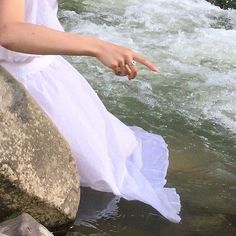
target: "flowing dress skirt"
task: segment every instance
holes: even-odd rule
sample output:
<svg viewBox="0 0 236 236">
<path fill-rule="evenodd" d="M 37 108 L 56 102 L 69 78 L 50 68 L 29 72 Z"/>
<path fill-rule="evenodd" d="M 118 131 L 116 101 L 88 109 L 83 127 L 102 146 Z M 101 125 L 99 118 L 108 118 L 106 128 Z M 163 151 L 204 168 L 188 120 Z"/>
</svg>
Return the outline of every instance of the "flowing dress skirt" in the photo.
<svg viewBox="0 0 236 236">
<path fill-rule="evenodd" d="M 73 68 L 62 56 L 53 56 L 52 60 L 44 65 L 37 64 L 43 68 L 30 71 L 30 68 L 23 68 L 12 65 L 5 66 L 26 88 L 56 125 L 70 145 L 74 157 L 81 177 L 81 185 L 90 187 L 96 190 L 110 192 L 129 200 L 139 200 L 152 206 L 168 219 L 174 222 L 179 222 L 180 218 L 178 214 L 180 210 L 180 202 L 179 197 L 174 188 L 164 188 L 168 165 L 168 151 L 166 143 L 161 136 L 149 133 L 138 127 L 128 127 L 109 112 L 107 110 L 95 92 L 88 83 L 75 68 Z M 24 69 L 28 72 L 24 74 Z"/>
</svg>

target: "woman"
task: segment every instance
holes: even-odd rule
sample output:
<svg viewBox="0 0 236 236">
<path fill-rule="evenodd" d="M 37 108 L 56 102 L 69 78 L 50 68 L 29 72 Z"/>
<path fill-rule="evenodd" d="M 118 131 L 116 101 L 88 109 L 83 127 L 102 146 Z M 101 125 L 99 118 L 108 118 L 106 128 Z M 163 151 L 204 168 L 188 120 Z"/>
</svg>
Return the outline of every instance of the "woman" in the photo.
<svg viewBox="0 0 236 236">
<path fill-rule="evenodd" d="M 131 80 L 135 78 L 137 74 L 136 61 L 144 65 L 151 70 L 157 72 L 158 68 L 142 56 L 129 49 L 90 36 L 78 35 L 64 32 L 57 18 L 57 0 L 0 0 L 0 64 L 4 67 L 21 82 L 36 100 L 43 110 L 47 113 L 70 144 L 81 178 L 81 185 L 90 187 L 96 190 L 110 192 L 130 200 L 139 200 L 152 206 L 168 219 L 174 222 L 181 221 L 178 215 L 180 208 L 179 197 L 174 189 L 164 188 L 166 174 L 168 166 L 168 153 L 167 146 L 161 137 L 147 132 L 137 127 L 128 127 L 108 112 L 94 91 L 83 77 L 66 61 L 60 55 L 91 56 L 95 57 L 119 76 L 127 76 Z"/>
</svg>

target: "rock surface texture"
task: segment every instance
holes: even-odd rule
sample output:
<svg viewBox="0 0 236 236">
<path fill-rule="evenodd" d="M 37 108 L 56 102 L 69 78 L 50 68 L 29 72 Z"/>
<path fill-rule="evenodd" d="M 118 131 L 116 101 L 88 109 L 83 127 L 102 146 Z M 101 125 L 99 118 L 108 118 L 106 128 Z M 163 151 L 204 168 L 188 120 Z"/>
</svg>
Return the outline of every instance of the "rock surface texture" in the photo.
<svg viewBox="0 0 236 236">
<path fill-rule="evenodd" d="M 19 216 L 14 219 L 6 221 L 0 224 L 0 236 L 2 235 L 13 236 L 53 236 L 53 234 L 47 230 L 44 226 L 40 224 L 32 217 L 28 214 L 24 213 L 23 214 Z"/>
<path fill-rule="evenodd" d="M 38 221 L 46 226 L 57 226 L 69 223 L 75 218 L 79 202 L 80 191 L 79 188 L 79 177 L 76 169 L 75 162 L 71 154 L 70 148 L 57 129 L 47 116 L 39 107 L 20 83 L 19 83 L 0 66 L 0 221 L 13 214 L 18 214 L 26 212 L 33 216 Z"/>
</svg>

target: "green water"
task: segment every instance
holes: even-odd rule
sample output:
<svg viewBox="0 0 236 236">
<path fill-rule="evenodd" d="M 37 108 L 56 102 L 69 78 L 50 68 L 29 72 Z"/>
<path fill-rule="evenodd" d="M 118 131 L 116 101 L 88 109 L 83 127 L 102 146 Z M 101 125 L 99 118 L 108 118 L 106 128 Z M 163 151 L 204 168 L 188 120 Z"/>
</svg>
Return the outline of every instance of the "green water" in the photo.
<svg viewBox="0 0 236 236">
<path fill-rule="evenodd" d="M 156 211 L 141 203 L 122 200 L 116 204 L 117 209 L 114 214 L 104 216 L 97 220 L 92 220 L 86 225 L 76 225 L 66 235 L 134 235 L 140 236 L 159 235 L 163 236 L 172 235 L 222 235 L 230 236 L 236 235 L 236 108 L 236 10 L 223 10 L 202 0 L 170 0 L 166 1 L 162 0 L 128 0 L 124 1 L 102 0 L 97 2 L 89 0 L 80 1 L 74 0 L 63 0 L 60 5 L 59 17 L 66 30 L 86 34 L 91 34 L 132 48 L 148 57 L 161 68 L 161 73 L 153 74 L 141 67 L 139 77 L 131 82 L 115 76 L 94 59 L 74 57 L 68 59 L 85 77 L 97 92 L 107 108 L 127 125 L 138 125 L 151 132 L 161 134 L 169 145 L 170 155 L 170 165 L 168 173 L 168 186 L 175 187 L 180 195 L 182 206 L 181 214 L 182 220 L 180 224 L 174 224 L 162 218 Z M 86 201 L 81 203 L 87 205 Z"/>
</svg>

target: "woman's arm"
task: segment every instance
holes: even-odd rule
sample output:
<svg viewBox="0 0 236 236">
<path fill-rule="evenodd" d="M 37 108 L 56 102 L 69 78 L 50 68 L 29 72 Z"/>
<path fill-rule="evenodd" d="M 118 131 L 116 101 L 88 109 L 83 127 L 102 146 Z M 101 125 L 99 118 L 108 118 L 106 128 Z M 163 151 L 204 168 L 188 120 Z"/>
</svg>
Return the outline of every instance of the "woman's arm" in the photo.
<svg viewBox="0 0 236 236">
<path fill-rule="evenodd" d="M 24 0 L 0 0 L 0 45 L 10 50 L 24 53 L 44 55 L 70 55 L 91 56 L 95 57 L 105 65 L 113 70 L 116 74 L 123 75 L 128 75 L 129 79 L 133 79 L 137 75 L 137 70 L 136 66 L 126 66 L 129 64 L 134 60 L 135 60 L 146 66 L 153 71 L 158 71 L 158 69 L 149 61 L 140 55 L 127 48 L 122 47 L 109 42 L 104 41 L 94 37 L 63 32 L 34 24 L 24 23 Z"/>
</svg>

